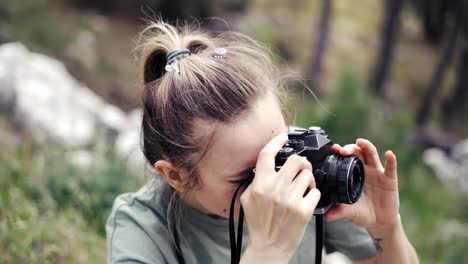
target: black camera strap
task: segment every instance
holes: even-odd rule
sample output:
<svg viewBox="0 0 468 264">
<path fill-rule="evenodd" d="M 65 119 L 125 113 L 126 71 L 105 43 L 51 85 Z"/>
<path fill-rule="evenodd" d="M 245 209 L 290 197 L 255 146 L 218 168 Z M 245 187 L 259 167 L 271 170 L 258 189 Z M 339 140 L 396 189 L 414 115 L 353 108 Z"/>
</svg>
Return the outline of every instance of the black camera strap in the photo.
<svg viewBox="0 0 468 264">
<path fill-rule="evenodd" d="M 316 252 L 315 256 L 316 256 L 315 262 L 316 264 L 320 264 L 321 262 L 322 256 L 322 252 L 324 241 L 324 218 L 323 214 L 317 214 L 316 216 L 315 214 L 316 222 Z"/>
<path fill-rule="evenodd" d="M 239 217 L 238 221 L 237 242 L 236 240 L 235 227 L 234 223 L 234 219 L 235 203 L 237 198 L 238 192 L 243 185 L 241 184 L 236 190 L 233 196 L 231 203 L 229 215 L 229 233 L 230 237 L 231 255 L 231 264 L 238 264 L 240 261 L 242 246 L 243 226 L 244 214 L 243 209 L 241 204 L 240 208 Z"/>
</svg>

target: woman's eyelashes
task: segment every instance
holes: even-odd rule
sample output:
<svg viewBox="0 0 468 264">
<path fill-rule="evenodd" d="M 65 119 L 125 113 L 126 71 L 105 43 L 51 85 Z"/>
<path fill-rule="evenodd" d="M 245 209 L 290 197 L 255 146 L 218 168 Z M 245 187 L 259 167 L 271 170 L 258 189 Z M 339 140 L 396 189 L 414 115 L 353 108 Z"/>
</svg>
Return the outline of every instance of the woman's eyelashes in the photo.
<svg viewBox="0 0 468 264">
<path fill-rule="evenodd" d="M 231 180 L 228 181 L 231 183 L 237 185 L 250 183 L 253 180 L 254 174 L 253 168 L 248 168 L 250 169 L 246 170 L 240 174 L 239 173 L 239 178 Z"/>
<path fill-rule="evenodd" d="M 239 178 L 241 179 L 233 180 L 229 180 L 229 182 L 235 185 L 238 185 L 243 183 L 246 182 L 247 179 L 245 178 Z"/>
</svg>

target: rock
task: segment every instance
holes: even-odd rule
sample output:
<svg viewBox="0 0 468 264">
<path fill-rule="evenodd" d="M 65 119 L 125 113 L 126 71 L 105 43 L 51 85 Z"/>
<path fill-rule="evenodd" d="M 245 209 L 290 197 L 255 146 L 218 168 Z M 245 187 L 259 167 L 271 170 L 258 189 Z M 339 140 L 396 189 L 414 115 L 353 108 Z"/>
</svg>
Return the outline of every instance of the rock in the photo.
<svg viewBox="0 0 468 264">
<path fill-rule="evenodd" d="M 0 70 L 0 115 L 11 115 L 15 107 L 16 101 L 16 93 L 13 81 L 11 68 L 3 67 Z"/>
<path fill-rule="evenodd" d="M 38 142 L 59 144 L 68 149 L 67 159 L 73 164 L 80 168 L 85 169 L 91 165 L 94 151 L 88 151 L 93 148 L 94 139 L 98 134 L 106 139 L 106 143 L 114 146 L 119 157 L 128 162 L 129 169 L 137 175 L 143 175 L 147 165 L 139 144 L 140 140 L 141 110 L 136 110 L 128 115 L 117 107 L 106 102 L 92 91 L 72 77 L 61 62 L 45 55 L 29 52 L 26 47 L 19 43 L 8 43 L 0 46 L 0 113 L 7 113 L 18 126 L 28 131 Z"/>
<path fill-rule="evenodd" d="M 95 70 L 97 65 L 96 44 L 95 36 L 91 31 L 87 30 L 81 30 L 76 36 L 76 38 L 70 44 L 66 49 L 66 53 L 68 57 L 72 58 L 77 61 L 87 69 L 90 70 Z"/>
<path fill-rule="evenodd" d="M 28 130 L 33 132 L 34 137 L 41 141 L 51 141 L 60 143 L 68 147 L 81 148 L 90 144 L 94 136 L 98 125 L 102 125 L 105 129 L 117 134 L 126 125 L 126 115 L 116 107 L 108 104 L 85 86 L 73 78 L 59 61 L 41 54 L 31 53 L 21 43 L 9 43 L 0 46 L 0 73 L 6 73 L 7 77 L 0 78 L 2 98 L 12 98 L 5 95 L 14 93 L 16 98 L 13 111 L 15 120 Z"/>
<path fill-rule="evenodd" d="M 131 112 L 128 117 L 126 129 L 120 133 L 116 140 L 115 145 L 115 149 L 120 158 L 127 162 L 127 166 L 135 175 L 139 175 L 143 178 L 145 174 L 146 164 L 146 160 L 141 149 L 140 142 L 141 130 L 142 112 L 140 108 Z M 151 174 L 152 170 L 149 171 Z"/>
<path fill-rule="evenodd" d="M 449 152 L 444 151 L 438 148 L 430 148 L 423 152 L 423 160 L 427 165 L 433 169 L 439 180 L 451 189 L 458 192 L 468 192 L 468 139 L 465 139 L 454 145 Z"/>
</svg>

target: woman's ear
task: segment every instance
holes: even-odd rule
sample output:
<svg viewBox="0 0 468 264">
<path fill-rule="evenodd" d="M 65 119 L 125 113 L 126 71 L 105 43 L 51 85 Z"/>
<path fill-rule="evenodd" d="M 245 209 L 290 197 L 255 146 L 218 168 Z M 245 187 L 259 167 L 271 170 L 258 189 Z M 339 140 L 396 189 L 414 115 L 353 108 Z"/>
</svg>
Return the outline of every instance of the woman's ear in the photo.
<svg viewBox="0 0 468 264">
<path fill-rule="evenodd" d="M 176 190 L 178 190 L 182 183 L 186 175 L 179 169 L 176 168 L 170 161 L 164 160 L 158 160 L 154 165 L 156 172 L 163 176 L 168 183 L 172 187 Z"/>
</svg>

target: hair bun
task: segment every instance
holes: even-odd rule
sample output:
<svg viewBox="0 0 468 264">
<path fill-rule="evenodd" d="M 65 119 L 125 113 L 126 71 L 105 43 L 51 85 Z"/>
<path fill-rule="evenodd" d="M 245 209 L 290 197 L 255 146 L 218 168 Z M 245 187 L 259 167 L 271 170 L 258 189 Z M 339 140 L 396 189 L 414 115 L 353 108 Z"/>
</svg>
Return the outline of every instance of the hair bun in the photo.
<svg viewBox="0 0 468 264">
<path fill-rule="evenodd" d="M 165 72 L 165 66 L 167 62 L 166 56 L 167 52 L 159 49 L 155 50 L 149 55 L 145 61 L 144 66 L 144 72 L 143 74 L 144 82 L 147 83 L 151 82 L 160 78 Z"/>
<path fill-rule="evenodd" d="M 195 54 L 200 53 L 208 48 L 208 44 L 203 41 L 204 40 L 198 39 L 194 39 L 189 42 L 187 46 L 187 49 L 190 50 L 191 54 Z"/>
</svg>

